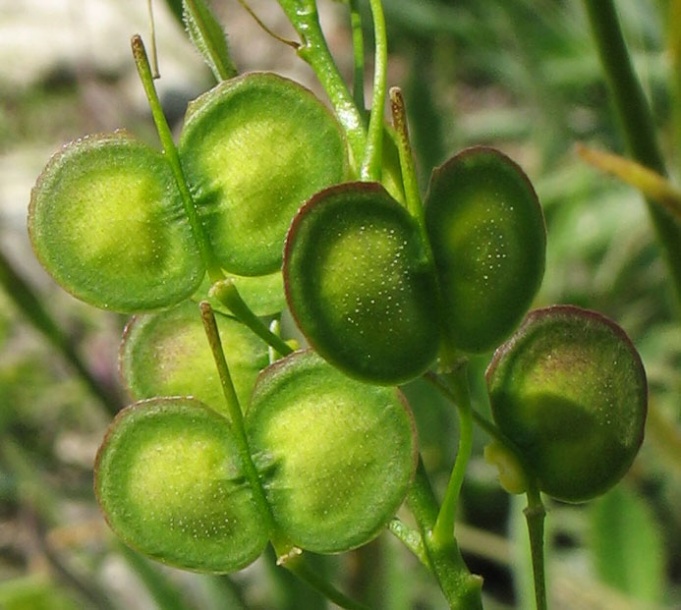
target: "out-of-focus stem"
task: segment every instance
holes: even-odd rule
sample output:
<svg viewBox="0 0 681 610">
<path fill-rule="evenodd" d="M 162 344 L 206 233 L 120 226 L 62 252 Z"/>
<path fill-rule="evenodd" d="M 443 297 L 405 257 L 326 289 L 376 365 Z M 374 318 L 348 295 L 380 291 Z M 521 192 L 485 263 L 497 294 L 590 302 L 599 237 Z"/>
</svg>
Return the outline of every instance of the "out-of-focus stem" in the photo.
<svg viewBox="0 0 681 610">
<path fill-rule="evenodd" d="M 667 175 L 665 164 L 656 137 L 654 124 L 649 105 L 634 70 L 622 32 L 613 0 L 583 0 L 590 21 L 594 40 L 596 44 L 630 155 L 638 162 L 662 175 Z M 647 199 L 651 217 L 668 263 L 676 291 L 677 298 L 681 298 L 681 224 L 666 210 Z"/>
</svg>

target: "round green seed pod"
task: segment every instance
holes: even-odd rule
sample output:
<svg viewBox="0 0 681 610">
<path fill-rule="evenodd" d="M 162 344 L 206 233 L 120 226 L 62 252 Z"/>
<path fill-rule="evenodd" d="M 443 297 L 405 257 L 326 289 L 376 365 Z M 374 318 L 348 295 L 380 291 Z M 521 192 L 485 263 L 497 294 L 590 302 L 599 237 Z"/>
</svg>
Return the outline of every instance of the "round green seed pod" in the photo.
<svg viewBox="0 0 681 610">
<path fill-rule="evenodd" d="M 536 479 L 540 490 L 557 499 L 570 502 L 584 501 L 602 494 L 616 483 L 630 467 L 642 442 L 647 408 L 647 386 L 645 372 L 638 353 L 622 329 L 601 314 L 571 306 L 555 306 L 531 312 L 514 335 L 497 350 L 486 374 L 493 417 L 500 429 L 515 445 L 529 474 Z"/>
<path fill-rule="evenodd" d="M 189 225 L 184 214 L 182 201 L 169 165 L 163 155 L 122 132 L 92 136 L 68 144 L 50 160 L 33 189 L 29 211 L 29 232 L 34 250 L 45 268 L 63 288 L 78 298 L 94 306 L 120 312 L 145 311 L 171 305 L 189 297 L 199 286 L 205 271 Z"/>
<path fill-rule="evenodd" d="M 293 220 L 286 242 L 283 270 L 287 300 L 295 320 L 308 341 L 324 358 L 350 375 L 369 382 L 392 385 L 407 381 L 423 373 L 434 362 L 439 346 L 439 332 L 436 284 L 432 266 L 424 251 L 418 226 L 405 209 L 378 183 L 352 182 L 323 190 L 308 201 Z"/>
<path fill-rule="evenodd" d="M 246 276 L 264 275 L 276 271 L 281 264 L 283 242 L 291 220 L 300 206 L 318 190 L 344 180 L 348 169 L 346 145 L 343 132 L 334 115 L 308 90 L 294 82 L 274 74 L 255 72 L 222 82 L 190 105 L 178 147 L 185 175 L 215 255 L 223 268 L 231 273 Z"/>
<path fill-rule="evenodd" d="M 518 165 L 499 151 L 486 147 L 473 147 L 459 153 L 433 172 L 425 205 L 426 224 L 436 268 L 443 310 L 443 321 L 452 345 L 463 352 L 480 353 L 493 349 L 512 332 L 529 308 L 542 280 L 545 263 L 546 236 L 542 211 L 531 183 Z"/>
<path fill-rule="evenodd" d="M 124 382 L 134 400 L 148 399 L 158 396 L 192 396 L 226 416 L 228 412 L 222 387 L 197 304 L 191 301 L 186 301 L 170 309 L 133 316 L 126 326 L 119 352 L 119 368 Z M 242 405 L 247 406 L 253 386 L 260 371 L 269 364 L 267 345 L 249 329 L 234 318 L 215 312 L 215 317 L 237 395 Z"/>
<path fill-rule="evenodd" d="M 299 548 L 317 553 L 337 553 L 362 545 L 375 537 L 396 513 L 408 490 L 416 464 L 416 443 L 414 423 L 404 397 L 397 389 L 363 383 L 345 376 L 310 350 L 295 353 L 279 361 L 264 371 L 254 390 L 252 403 L 246 415 L 246 425 L 249 443 L 277 527 Z"/>
<path fill-rule="evenodd" d="M 138 402 L 120 412 L 111 425 L 97 456 L 95 467 L 95 489 L 99 504 L 109 525 L 124 542 L 144 554 L 164 563 L 185 569 L 226 574 L 247 566 L 263 552 L 270 535 L 267 516 L 263 515 L 247 481 L 234 437 L 228 421 L 198 401 L 187 398 L 165 398 Z"/>
</svg>

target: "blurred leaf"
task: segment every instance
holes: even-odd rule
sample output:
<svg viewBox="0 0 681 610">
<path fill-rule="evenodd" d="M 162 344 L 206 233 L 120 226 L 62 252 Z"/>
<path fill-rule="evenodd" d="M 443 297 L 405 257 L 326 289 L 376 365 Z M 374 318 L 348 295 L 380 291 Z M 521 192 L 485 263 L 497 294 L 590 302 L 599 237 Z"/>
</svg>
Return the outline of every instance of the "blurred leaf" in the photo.
<svg viewBox="0 0 681 610">
<path fill-rule="evenodd" d="M 191 610 L 191 606 L 184 602 L 182 589 L 171 581 L 165 573 L 143 556 L 127 546 L 120 544 L 120 549 L 126 561 L 134 571 L 136 576 L 141 579 L 152 597 L 160 608 L 164 610 Z"/>
<path fill-rule="evenodd" d="M 183 16 L 182 0 L 164 0 L 171 13 L 177 21 L 181 24 L 183 23 Z"/>
<path fill-rule="evenodd" d="M 668 179 L 638 163 L 617 155 L 592 149 L 579 145 L 578 150 L 581 157 L 596 168 L 613 175 L 632 186 L 640 190 L 643 195 L 659 204 L 681 220 L 681 191 L 674 187 Z"/>
<path fill-rule="evenodd" d="M 0 609 L 5 610 L 76 610 L 85 608 L 82 603 L 78 603 L 53 584 L 43 578 L 30 577 L 9 580 L 0 584 Z"/>
<path fill-rule="evenodd" d="M 662 596 L 665 574 L 664 552 L 660 530 L 644 500 L 623 486 L 618 486 L 591 506 L 591 527 L 593 562 L 599 579 L 608 585 L 641 601 L 659 602 Z"/>
</svg>

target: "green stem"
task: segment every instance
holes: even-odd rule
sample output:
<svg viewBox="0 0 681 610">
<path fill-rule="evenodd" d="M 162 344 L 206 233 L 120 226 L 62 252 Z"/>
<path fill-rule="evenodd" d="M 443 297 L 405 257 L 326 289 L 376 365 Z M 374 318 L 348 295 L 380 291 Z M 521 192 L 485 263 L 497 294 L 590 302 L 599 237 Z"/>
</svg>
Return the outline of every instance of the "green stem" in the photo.
<svg viewBox="0 0 681 610">
<path fill-rule="evenodd" d="M 204 301 L 200 304 L 201 316 L 212 353 L 218 372 L 226 402 L 232 429 L 235 435 L 241 460 L 255 500 L 268 520 L 267 526 L 271 533 L 271 542 L 278 557 L 277 563 L 295 574 L 340 607 L 350 610 L 368 610 L 366 607 L 349 598 L 309 568 L 301 557 L 301 551 L 294 546 L 278 528 L 251 455 L 244 423 L 243 415 L 223 350 L 215 317 L 210 304 Z"/>
<path fill-rule="evenodd" d="M 527 523 L 530 544 L 536 605 L 536 610 L 548 610 L 548 605 L 547 599 L 544 546 L 544 526 L 546 511 L 541 499 L 541 495 L 535 482 L 531 482 L 527 493 L 528 505 L 524 511 Z"/>
<path fill-rule="evenodd" d="M 293 546 L 284 542 L 275 544 L 275 540 L 279 539 L 274 519 L 256 468 L 252 458 L 245 429 L 243 414 L 234 386 L 222 345 L 216 320 L 212 309 L 209 303 L 202 301 L 200 305 L 201 317 L 221 384 L 229 418 L 235 437 L 240 457 L 256 503 L 260 508 L 262 514 L 267 516 L 269 530 L 273 533 L 273 544 L 278 552 L 290 553 Z"/>
<path fill-rule="evenodd" d="M 421 535 L 416 531 L 409 527 L 397 517 L 391 520 L 388 526 L 389 531 L 426 567 L 430 570 L 431 568 L 429 560 L 427 556 Z"/>
<path fill-rule="evenodd" d="M 387 89 L 387 73 L 388 53 L 387 34 L 382 4 L 382 0 L 370 0 L 374 28 L 375 46 L 373 94 L 369 123 L 366 149 L 361 169 L 361 179 L 377 181 L 381 179 L 382 157 L 384 130 L 384 117 Z"/>
<path fill-rule="evenodd" d="M 662 175 L 667 175 L 664 161 L 657 141 L 652 114 L 642 88 L 635 73 L 620 26 L 613 0 L 583 0 L 590 21 L 593 34 L 630 155 L 638 162 Z M 681 298 L 681 223 L 674 220 L 673 216 L 650 200 L 647 200 L 649 212 L 665 254 L 676 290 L 677 297 Z"/>
<path fill-rule="evenodd" d="M 353 95 L 356 107 L 362 112 L 365 107 L 364 84 L 364 67 L 365 63 L 364 48 L 364 38 L 363 34 L 361 13 L 358 0 L 350 0 L 349 4 L 350 8 L 350 14 L 353 48 Z"/>
<path fill-rule="evenodd" d="M 282 356 L 288 355 L 294 351 L 292 347 L 287 343 L 278 335 L 272 332 L 259 317 L 255 315 L 241 297 L 232 279 L 228 278 L 215 283 L 210 290 L 210 296 L 216 299 L 230 310 L 235 317 L 249 328 Z"/>
<path fill-rule="evenodd" d="M 337 589 L 330 583 L 311 570 L 302 558 L 300 549 L 296 548 L 278 528 L 251 455 L 244 423 L 243 415 L 223 350 L 215 317 L 210 304 L 204 301 L 200 304 L 201 316 L 212 353 L 218 372 L 226 402 L 232 429 L 235 435 L 241 460 L 255 500 L 268 520 L 267 526 L 271 533 L 271 542 L 278 557 L 277 564 L 284 567 L 307 583 L 337 605 L 348 610 L 369 610 L 365 606 L 351 599 Z"/>
<path fill-rule="evenodd" d="M 439 511 L 438 504 L 421 461 L 419 461 L 414 481 L 407 497 L 407 503 L 419 526 L 428 562 L 448 603 L 451 610 L 482 610 L 482 600 L 481 595 L 482 579 L 471 574 L 464 562 L 455 539 L 451 537 L 444 540 L 433 536 L 433 531 Z"/>
<path fill-rule="evenodd" d="M 96 378 L 77 352 L 68 337 L 43 305 L 40 298 L 33 288 L 22 276 L 1 250 L 0 253 L 0 284 L 19 311 L 23 314 L 36 330 L 41 333 L 69 364 L 90 391 L 99 401 L 110 415 L 115 415 L 122 406 L 119 397 Z"/>
<path fill-rule="evenodd" d="M 336 115 L 345 131 L 352 156 L 355 164 L 361 163 L 364 157 L 366 142 L 366 134 L 363 113 L 357 106 L 330 52 L 320 24 L 315 0 L 278 0 L 281 6 L 301 39 L 302 44 L 298 49 L 298 55 L 311 66 L 330 100 Z"/>
<path fill-rule="evenodd" d="M 236 67 L 229 56 L 224 33 L 206 4 L 192 0 L 184 0 L 186 8 L 194 25 L 199 31 L 199 35 L 206 53 L 210 59 L 210 65 L 218 81 L 222 81 L 230 79 L 238 74 Z"/>
<path fill-rule="evenodd" d="M 323 594 L 326 598 L 337 606 L 349 610 L 370 610 L 367 606 L 349 597 L 315 572 L 304 562 L 302 556 L 297 556 L 283 564 L 285 568 L 319 592 Z"/>
<path fill-rule="evenodd" d="M 446 376 L 459 415 L 460 435 L 458 451 L 455 462 L 433 532 L 433 538 L 444 545 L 454 540 L 454 529 L 459 497 L 470 457 L 472 453 L 473 435 L 473 410 L 471 404 L 467 375 L 467 361 L 460 361 Z"/>
<path fill-rule="evenodd" d="M 132 39 L 132 49 L 137 69 L 147 97 L 164 152 L 169 164 L 182 199 L 185 214 L 190 225 L 194 239 L 212 283 L 225 278 L 215 257 L 212 246 L 203 228 L 183 172 L 178 152 L 154 85 L 151 69 L 144 45 L 140 36 L 136 35 Z"/>
<path fill-rule="evenodd" d="M 472 410 L 472 417 L 475 423 L 487 433 L 491 437 L 496 440 L 511 451 L 520 460 L 521 453 L 517 448 L 498 428 L 495 423 L 486 418 L 473 408 Z M 432 372 L 427 372 L 423 377 L 436 387 L 446 397 L 456 404 L 456 397 L 448 384 L 444 383 L 440 376 Z"/>
<path fill-rule="evenodd" d="M 468 426 L 474 421 L 514 456 L 524 473 L 523 477 L 527 484 L 528 505 L 525 511 L 529 535 L 537 610 L 547 610 L 545 571 L 544 560 L 544 522 L 546 512 L 536 483 L 529 474 L 521 453 L 515 445 L 491 422 L 472 409 L 465 372 L 465 366 L 459 365 L 445 381 L 439 376 L 430 373 L 425 377 L 458 406 L 462 427 L 459 454 L 461 451 L 465 428 L 468 435 Z M 457 464 L 455 464 L 446 494 L 436 526 L 443 528 L 442 536 L 446 534 L 453 525 L 452 521 L 461 482 L 459 478 L 463 473 L 457 473 Z M 462 412 L 461 404 L 468 413 Z M 449 503 L 454 506 L 446 508 Z M 446 499 L 451 495 L 452 499 Z M 466 442 L 466 452 L 468 447 Z"/>
</svg>

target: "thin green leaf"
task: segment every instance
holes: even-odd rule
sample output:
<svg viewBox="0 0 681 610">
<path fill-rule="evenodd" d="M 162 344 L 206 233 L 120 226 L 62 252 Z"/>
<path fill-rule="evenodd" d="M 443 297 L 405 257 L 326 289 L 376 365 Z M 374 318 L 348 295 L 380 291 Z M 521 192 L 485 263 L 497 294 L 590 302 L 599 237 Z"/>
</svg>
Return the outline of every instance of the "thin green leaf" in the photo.
<svg viewBox="0 0 681 610">
<path fill-rule="evenodd" d="M 218 82 L 236 76 L 237 70 L 231 58 L 225 32 L 206 1 L 202 0 L 183 0 L 183 14 L 185 26 L 191 41 L 203 56 Z"/>
</svg>

